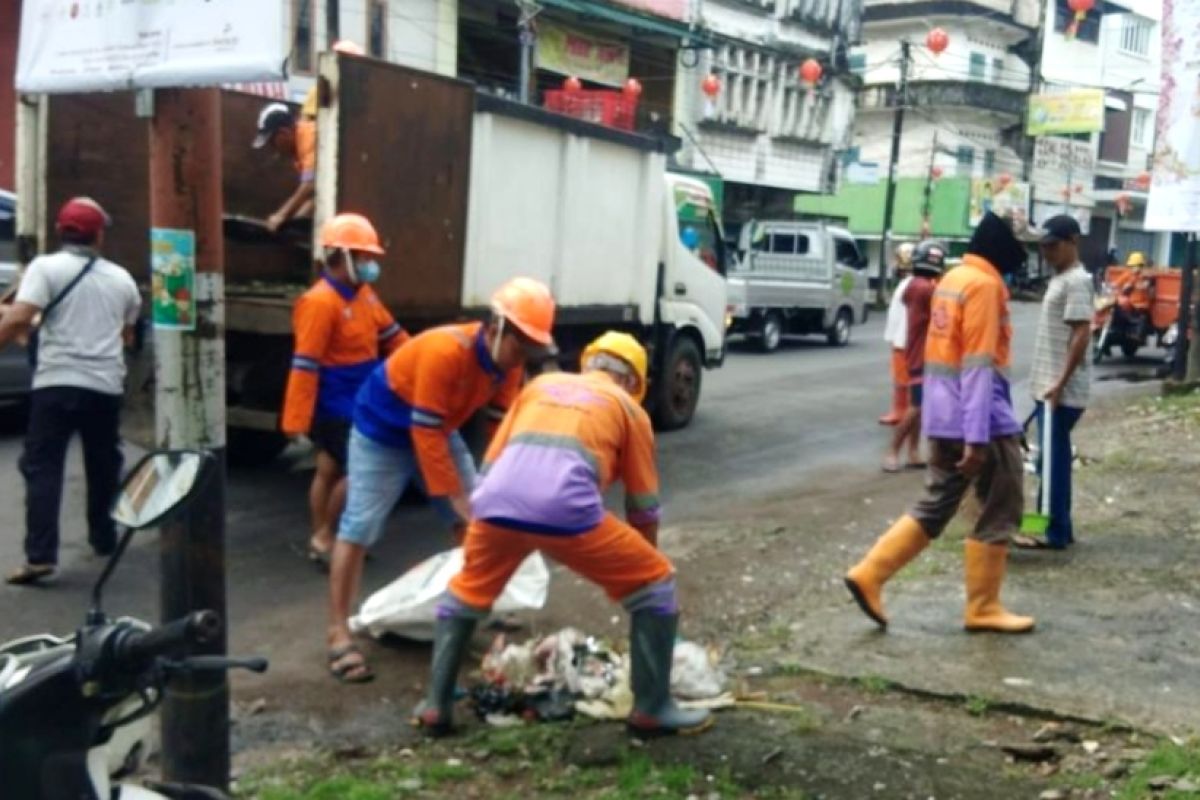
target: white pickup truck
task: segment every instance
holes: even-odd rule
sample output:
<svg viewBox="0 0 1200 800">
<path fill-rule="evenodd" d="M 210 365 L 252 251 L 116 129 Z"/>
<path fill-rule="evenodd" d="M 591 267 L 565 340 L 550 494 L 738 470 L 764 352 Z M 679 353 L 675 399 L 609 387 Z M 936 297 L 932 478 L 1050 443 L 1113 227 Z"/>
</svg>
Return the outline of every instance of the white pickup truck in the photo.
<svg viewBox="0 0 1200 800">
<path fill-rule="evenodd" d="M 802 221 L 752 221 L 742 228 L 735 267 L 729 273 L 728 285 L 730 332 L 747 335 L 765 352 L 775 351 L 785 335 L 824 334 L 831 345 L 844 346 L 850 342 L 852 325 L 866 322 L 868 314 L 868 279 L 865 261 L 849 231 L 820 222 Z"/>
</svg>

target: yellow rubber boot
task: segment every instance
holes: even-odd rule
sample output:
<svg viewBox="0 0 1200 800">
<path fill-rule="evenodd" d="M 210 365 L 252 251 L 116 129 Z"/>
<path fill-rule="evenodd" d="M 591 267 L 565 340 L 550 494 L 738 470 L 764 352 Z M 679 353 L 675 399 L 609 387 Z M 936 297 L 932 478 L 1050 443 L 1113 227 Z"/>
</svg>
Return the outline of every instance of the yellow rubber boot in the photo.
<svg viewBox="0 0 1200 800">
<path fill-rule="evenodd" d="M 1036 621 L 1031 617 L 1017 615 L 1007 611 L 1000 602 L 1000 590 L 1005 576 L 1008 550 L 1007 544 L 990 544 L 967 538 L 965 546 L 965 576 L 967 599 L 965 618 L 965 629 L 972 632 L 1024 633 L 1032 631 Z"/>
<path fill-rule="evenodd" d="M 883 628 L 887 627 L 888 621 L 882 606 L 882 589 L 887 580 L 919 554 L 931 541 L 920 524 L 913 517 L 906 515 L 898 520 L 875 544 L 865 557 L 845 576 L 845 584 L 863 612 Z"/>
</svg>

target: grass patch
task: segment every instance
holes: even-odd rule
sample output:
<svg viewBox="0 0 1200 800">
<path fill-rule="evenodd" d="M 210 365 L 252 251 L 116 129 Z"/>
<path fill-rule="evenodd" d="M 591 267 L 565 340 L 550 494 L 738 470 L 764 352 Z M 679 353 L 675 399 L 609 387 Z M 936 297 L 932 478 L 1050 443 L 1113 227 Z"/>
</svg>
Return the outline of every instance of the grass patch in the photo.
<svg viewBox="0 0 1200 800">
<path fill-rule="evenodd" d="M 1152 791 L 1149 783 L 1156 778 L 1165 777 L 1188 780 L 1200 785 L 1200 741 L 1193 740 L 1182 745 L 1167 741 L 1158 745 L 1117 794 L 1117 800 L 1139 800 L 1152 796 L 1159 800 L 1194 800 L 1196 792 L 1170 788 L 1164 791 Z"/>
<path fill-rule="evenodd" d="M 884 694 L 890 691 L 893 685 L 891 681 L 881 676 L 873 675 L 866 675 L 854 680 L 862 689 L 868 693 L 877 695 Z"/>
<path fill-rule="evenodd" d="M 986 715 L 991 707 L 991 702 L 987 697 L 972 695 L 967 698 L 964 705 L 965 709 L 970 715 L 978 717 Z"/>
</svg>

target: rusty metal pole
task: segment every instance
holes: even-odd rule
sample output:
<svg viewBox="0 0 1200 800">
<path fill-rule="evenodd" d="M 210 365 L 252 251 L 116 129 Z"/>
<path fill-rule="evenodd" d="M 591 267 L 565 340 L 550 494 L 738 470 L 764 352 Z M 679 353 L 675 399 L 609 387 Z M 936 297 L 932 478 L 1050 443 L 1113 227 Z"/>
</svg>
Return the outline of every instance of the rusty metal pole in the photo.
<svg viewBox="0 0 1200 800">
<path fill-rule="evenodd" d="M 161 603 L 164 622 L 196 610 L 211 609 L 226 620 L 225 553 L 225 392 L 221 126 L 220 98 L 218 89 L 167 89 L 155 91 L 150 134 L 150 193 L 152 228 L 194 233 L 195 249 L 195 321 L 193 330 L 155 328 L 156 440 L 158 447 L 209 450 L 218 459 L 219 473 L 179 520 L 163 527 L 161 535 Z M 225 673 L 215 671 L 177 677 L 167 689 L 161 715 L 163 775 L 166 780 L 199 783 L 223 789 L 229 784 L 229 688 Z M 196 651 L 216 655 L 227 652 L 224 634 Z"/>
</svg>

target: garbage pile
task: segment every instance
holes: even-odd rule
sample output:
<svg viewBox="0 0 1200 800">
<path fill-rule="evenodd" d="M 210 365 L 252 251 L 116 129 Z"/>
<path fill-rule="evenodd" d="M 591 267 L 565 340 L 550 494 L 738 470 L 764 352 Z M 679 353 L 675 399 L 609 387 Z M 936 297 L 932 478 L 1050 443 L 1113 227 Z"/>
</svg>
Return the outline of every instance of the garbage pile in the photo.
<svg viewBox="0 0 1200 800">
<path fill-rule="evenodd" d="M 470 696 L 479 718 L 491 725 L 507 726 L 529 721 L 551 721 L 571 719 L 577 713 L 597 720 L 617 720 L 626 718 L 633 709 L 629 657 L 600 640 L 569 627 L 526 643 L 513 643 L 503 634 L 498 635 L 481 662 L 483 683 L 471 689 Z M 676 642 L 672 672 L 672 693 L 681 705 L 700 705 L 709 709 L 733 706 L 734 696 L 726 691 L 727 679 L 719 664 L 719 654 L 692 642 Z"/>
</svg>

